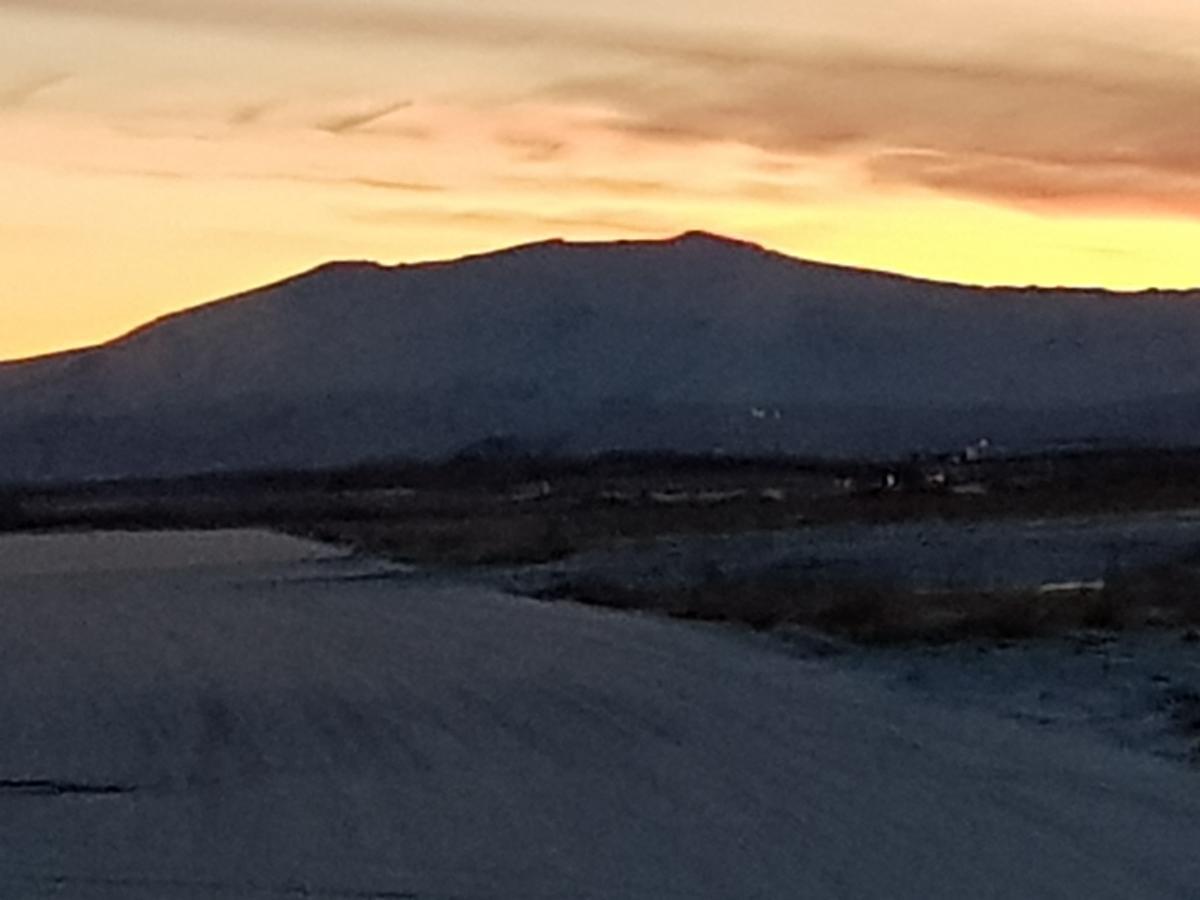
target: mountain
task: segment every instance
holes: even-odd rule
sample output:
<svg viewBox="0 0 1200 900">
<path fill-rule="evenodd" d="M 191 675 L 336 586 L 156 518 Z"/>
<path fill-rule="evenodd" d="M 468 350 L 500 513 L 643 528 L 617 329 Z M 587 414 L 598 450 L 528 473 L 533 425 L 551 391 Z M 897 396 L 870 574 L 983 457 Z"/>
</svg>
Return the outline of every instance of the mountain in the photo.
<svg viewBox="0 0 1200 900">
<path fill-rule="evenodd" d="M 0 366 L 0 481 L 131 476 L 259 467 L 334 465 L 381 457 L 435 458 L 489 443 L 576 453 L 621 449 L 876 455 L 956 448 L 983 437 L 1014 448 L 1083 440 L 1130 444 L 1200 443 L 1200 293 L 1113 294 L 1100 291 L 972 288 L 807 262 L 713 235 L 689 233 L 670 240 L 605 243 L 544 242 L 454 261 L 389 267 L 368 263 L 334 263 L 273 285 L 165 318 L 103 346 Z"/>
</svg>

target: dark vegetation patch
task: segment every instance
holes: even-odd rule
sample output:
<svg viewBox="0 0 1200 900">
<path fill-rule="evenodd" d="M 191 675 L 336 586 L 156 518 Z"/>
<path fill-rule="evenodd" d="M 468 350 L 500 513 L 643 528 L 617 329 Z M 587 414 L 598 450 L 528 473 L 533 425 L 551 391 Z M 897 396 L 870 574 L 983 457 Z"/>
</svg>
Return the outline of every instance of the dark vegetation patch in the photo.
<svg viewBox="0 0 1200 900">
<path fill-rule="evenodd" d="M 934 457 L 893 462 L 641 454 L 613 454 L 579 458 L 471 455 L 439 464 L 381 463 L 331 471 L 242 473 L 59 486 L 0 486 L 0 531 L 74 529 L 171 529 L 267 527 L 346 545 L 416 563 L 454 565 L 538 563 L 580 552 L 669 535 L 720 534 L 790 530 L 808 525 L 893 522 L 934 519 L 951 521 L 1101 515 L 1200 507 L 1200 451 L 1143 450 L 1023 456 L 971 461 Z"/>
<path fill-rule="evenodd" d="M 199 897 L 270 898 L 319 898 L 323 900 L 420 900 L 431 895 L 401 890 L 375 890 L 315 884 L 293 880 L 278 884 L 261 881 L 225 881 L 144 876 L 48 875 L 43 877 L 27 876 L 26 880 L 37 896 L 58 896 L 66 894 L 73 896 L 145 896 L 168 897 L 180 896 Z"/>
<path fill-rule="evenodd" d="M 520 565 L 550 562 L 589 550 L 609 548 L 632 542 L 647 542 L 666 535 L 730 534 L 793 529 L 809 524 L 803 513 L 807 500 L 773 502 L 749 495 L 735 499 L 662 504 L 646 498 L 618 501 L 552 497 L 530 502 L 497 501 L 429 511 L 425 514 L 383 519 L 360 519 L 287 524 L 280 529 L 287 532 L 407 562 L 436 565 Z"/>
<path fill-rule="evenodd" d="M 498 460 L 468 458 L 440 465 L 405 465 L 316 473 L 266 473 L 138 482 L 117 482 L 49 489 L 20 488 L 0 493 L 0 530 L 220 528 L 258 526 L 341 544 L 406 561 L 439 565 L 520 564 L 553 560 L 584 549 L 671 534 L 787 529 L 806 521 L 812 499 L 847 477 L 877 480 L 862 463 L 818 463 L 792 458 L 762 460 L 654 455 L 611 455 L 577 460 L 524 459 Z"/>
<path fill-rule="evenodd" d="M 797 457 L 744 458 L 711 455 L 613 454 L 575 458 L 468 455 L 443 463 L 390 462 L 318 472 L 257 472 L 199 475 L 184 478 L 102 481 L 76 485 L 0 485 L 0 530 L 75 528 L 216 528 L 250 526 L 297 528 L 371 522 L 370 540 L 395 546 L 418 535 L 419 557 L 436 556 L 436 547 L 455 544 L 454 531 L 461 527 L 463 543 L 472 544 L 474 523 L 486 519 L 492 528 L 514 528 L 520 535 L 516 556 L 548 557 L 567 540 L 583 545 L 648 535 L 787 529 L 802 523 L 911 521 L 932 518 L 969 521 L 1004 517 L 1098 515 L 1200 507 L 1200 450 L 1076 451 L 967 461 L 952 457 L 924 457 L 901 461 L 814 460 Z M 454 549 L 450 557 L 489 556 Z M 384 538 L 384 528 L 394 529 L 394 539 Z"/>
<path fill-rule="evenodd" d="M 1187 736 L 1200 739 L 1200 690 L 1189 687 L 1176 687 L 1167 691 L 1164 701 L 1173 722 L 1179 731 Z"/>
<path fill-rule="evenodd" d="M 50 779 L 0 779 L 0 796 L 6 795 L 39 796 L 49 797 L 94 796 L 117 796 L 133 793 L 135 788 L 128 785 L 66 781 Z"/>
<path fill-rule="evenodd" d="M 1171 687 L 1164 693 L 1162 707 L 1169 719 L 1174 730 L 1191 742 L 1190 761 L 1200 767 L 1200 690 L 1185 685 Z"/>
<path fill-rule="evenodd" d="M 517 515 L 481 518 L 431 518 L 385 522 L 357 521 L 322 523 L 285 529 L 297 536 L 350 547 L 363 553 L 415 563 L 455 566 L 502 565 L 535 565 L 564 558 L 589 547 L 579 523 L 554 516 Z"/>
<path fill-rule="evenodd" d="M 678 619 L 737 624 L 761 631 L 800 626 L 863 644 L 941 644 L 962 641 L 1017 641 L 1089 631 L 1118 631 L 1149 628 L 1188 628 L 1200 625 L 1200 573 L 1190 567 L 1178 566 L 1176 579 L 1168 582 L 1164 569 L 1125 577 L 1101 589 L 1045 593 L 1033 590 L 978 591 L 974 590 L 919 591 L 883 584 L 812 581 L 758 577 L 731 579 L 716 577 L 686 587 L 638 588 L 592 579 L 563 582 L 536 595 L 545 600 L 568 600 L 612 609 L 648 611 Z M 1197 706 L 1197 725 L 1200 729 L 1200 710 Z M 1156 589 L 1169 582 L 1169 590 Z"/>
</svg>

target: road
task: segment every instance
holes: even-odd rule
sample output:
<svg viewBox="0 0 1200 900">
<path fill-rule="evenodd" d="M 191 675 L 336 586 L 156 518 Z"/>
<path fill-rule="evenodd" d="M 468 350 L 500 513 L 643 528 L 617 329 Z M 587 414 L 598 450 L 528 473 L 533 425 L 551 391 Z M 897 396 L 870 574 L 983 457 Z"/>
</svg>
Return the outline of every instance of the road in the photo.
<svg viewBox="0 0 1200 900">
<path fill-rule="evenodd" d="M 927 705 L 857 673 L 791 657 L 764 637 L 508 597 L 487 589 L 381 576 L 305 546 L 232 533 L 198 547 L 185 535 L 0 539 L 0 897 L 9 898 L 485 898 L 923 898 L 1196 898 L 1200 877 L 1200 775 L 1081 737 L 1040 734 L 1012 721 Z"/>
</svg>

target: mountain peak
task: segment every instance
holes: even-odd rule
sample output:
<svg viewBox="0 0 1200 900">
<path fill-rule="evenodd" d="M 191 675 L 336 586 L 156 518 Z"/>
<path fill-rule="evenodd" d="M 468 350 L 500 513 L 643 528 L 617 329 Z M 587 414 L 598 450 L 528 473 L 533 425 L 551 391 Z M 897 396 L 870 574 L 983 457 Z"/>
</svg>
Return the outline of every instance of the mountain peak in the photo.
<svg viewBox="0 0 1200 900">
<path fill-rule="evenodd" d="M 442 269 L 466 262 L 536 256 L 554 256 L 564 252 L 573 255 L 581 251 L 608 251 L 634 248 L 667 249 L 686 249 L 703 253 L 720 253 L 724 251 L 752 251 L 759 254 L 768 252 L 760 245 L 747 241 L 701 230 L 690 230 L 668 237 L 613 240 L 574 240 L 561 237 L 547 238 L 497 249 L 471 253 L 460 257 L 419 263 L 402 264 L 396 268 L 433 268 Z M 330 267 L 325 265 L 316 271 L 321 271 Z"/>
<path fill-rule="evenodd" d="M 761 245 L 748 241 L 703 230 L 688 230 L 674 237 L 666 239 L 665 243 L 669 244 L 718 246 L 759 250 L 763 249 Z"/>
</svg>

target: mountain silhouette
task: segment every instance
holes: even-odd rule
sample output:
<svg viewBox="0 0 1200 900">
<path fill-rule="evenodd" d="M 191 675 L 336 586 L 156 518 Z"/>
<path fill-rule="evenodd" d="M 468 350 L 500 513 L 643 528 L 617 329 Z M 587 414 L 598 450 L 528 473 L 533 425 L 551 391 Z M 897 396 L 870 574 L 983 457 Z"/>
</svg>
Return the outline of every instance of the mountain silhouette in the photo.
<svg viewBox="0 0 1200 900">
<path fill-rule="evenodd" d="M 0 481 L 164 475 L 217 470 L 337 465 L 378 458 L 442 458 L 494 441 L 506 446 L 578 454 L 609 450 L 876 455 L 954 449 L 983 437 L 1015 449 L 1082 440 L 1118 444 L 1180 444 L 1200 442 L 1200 293 L 1113 294 L 1099 290 L 983 289 L 808 262 L 719 236 L 692 232 L 667 240 L 602 243 L 542 242 L 453 261 L 389 267 L 363 262 L 334 263 L 266 287 L 163 318 L 104 346 L 0 365 Z"/>
</svg>

